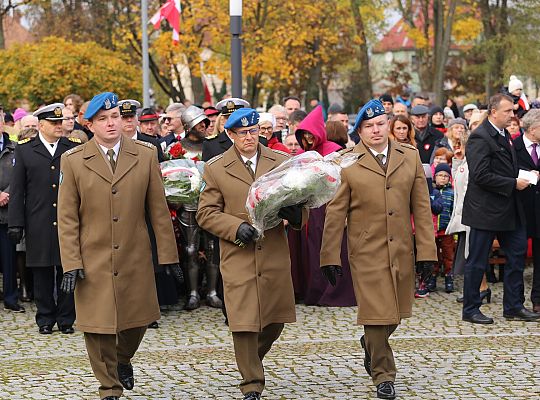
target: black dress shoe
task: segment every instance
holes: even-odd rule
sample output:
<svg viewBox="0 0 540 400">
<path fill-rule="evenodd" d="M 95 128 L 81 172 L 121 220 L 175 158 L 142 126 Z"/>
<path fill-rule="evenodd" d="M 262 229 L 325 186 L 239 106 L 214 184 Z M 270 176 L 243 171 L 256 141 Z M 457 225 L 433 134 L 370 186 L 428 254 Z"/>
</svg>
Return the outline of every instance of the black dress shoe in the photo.
<svg viewBox="0 0 540 400">
<path fill-rule="evenodd" d="M 118 363 L 117 369 L 120 383 L 121 383 L 123 387 L 127 390 L 132 390 L 134 386 L 134 381 L 133 368 L 131 364 L 132 363 L 126 364 Z"/>
<path fill-rule="evenodd" d="M 44 325 L 44 326 L 39 327 L 39 333 L 42 334 L 52 334 L 52 326 L 48 325 Z"/>
<path fill-rule="evenodd" d="M 261 394 L 257 392 L 250 392 L 245 394 L 243 399 L 246 400 L 258 400 L 261 398 Z"/>
<path fill-rule="evenodd" d="M 381 383 L 377 385 L 377 398 L 384 399 L 395 399 L 396 396 L 394 387 L 394 383 L 390 381 L 386 381 Z"/>
<path fill-rule="evenodd" d="M 59 328 L 60 332 L 64 334 L 73 334 L 74 332 L 74 328 L 70 325 L 60 325 Z"/>
<path fill-rule="evenodd" d="M 462 317 L 463 321 L 479 324 L 493 324 L 494 320 L 491 318 L 486 316 L 480 312 L 476 314 L 475 314 L 470 317 Z"/>
<path fill-rule="evenodd" d="M 515 313 L 503 313 L 503 317 L 509 320 L 534 321 L 539 320 L 540 318 L 540 314 L 526 309 L 527 308 L 522 308 L 522 309 Z"/>
<path fill-rule="evenodd" d="M 6 303 L 4 303 L 4 310 L 9 311 L 11 311 L 17 313 L 23 313 L 25 312 L 25 308 L 24 307 L 17 303 L 10 304 Z"/>
<path fill-rule="evenodd" d="M 117 396 L 108 396 L 102 399 L 103 400 L 119 400 L 119 397 Z"/>
<path fill-rule="evenodd" d="M 370 355 L 367 350 L 365 343 L 365 339 L 363 334 L 360 340 L 361 345 L 365 352 L 364 365 L 365 369 L 369 376 L 371 376 L 371 359 Z"/>
<path fill-rule="evenodd" d="M 148 326 L 148 328 L 153 329 L 158 329 L 159 327 L 159 325 L 157 321 L 155 321 L 151 323 Z"/>
</svg>

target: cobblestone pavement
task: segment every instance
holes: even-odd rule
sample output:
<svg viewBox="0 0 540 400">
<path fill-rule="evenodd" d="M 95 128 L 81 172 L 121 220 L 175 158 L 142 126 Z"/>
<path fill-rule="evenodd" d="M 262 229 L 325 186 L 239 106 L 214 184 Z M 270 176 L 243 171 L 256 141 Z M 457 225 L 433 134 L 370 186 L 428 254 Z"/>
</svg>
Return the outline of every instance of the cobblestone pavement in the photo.
<svg viewBox="0 0 540 400">
<path fill-rule="evenodd" d="M 398 368 L 396 388 L 399 399 L 540 399 L 540 323 L 508 322 L 502 316 L 502 283 L 491 285 L 494 293 L 492 303 L 483 307 L 483 311 L 497 320 L 493 326 L 472 325 L 461 321 L 461 307 L 456 301 L 457 293 L 449 294 L 439 291 L 416 301 L 413 318 L 404 321 L 391 339 Z M 236 371 L 231 339 L 220 312 L 205 306 L 192 312 L 177 310 L 164 311 L 159 330 L 149 330 L 134 360 L 136 384 L 134 391 L 123 393 L 126 399 L 240 399 L 238 388 L 239 375 Z M 356 325 L 356 308 L 307 307 L 298 305 L 297 310 L 298 323 L 287 325 L 282 336 L 265 359 L 267 382 L 264 399 L 362 399 L 375 398 L 373 387 L 363 368 L 363 353 L 359 344 L 362 328 Z M 39 335 L 33 319 L 35 310 L 32 306 L 24 315 L 0 311 L 0 399 L 97 399 L 97 385 L 86 358 L 82 333 L 66 336 L 56 332 L 51 336 Z"/>
</svg>

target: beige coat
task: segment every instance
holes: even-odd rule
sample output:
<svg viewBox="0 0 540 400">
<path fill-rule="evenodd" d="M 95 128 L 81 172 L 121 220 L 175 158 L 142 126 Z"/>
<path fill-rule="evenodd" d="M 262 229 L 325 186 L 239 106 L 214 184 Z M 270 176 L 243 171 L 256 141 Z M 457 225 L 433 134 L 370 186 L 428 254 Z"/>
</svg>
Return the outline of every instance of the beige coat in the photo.
<svg viewBox="0 0 540 400">
<path fill-rule="evenodd" d="M 166 264 L 179 262 L 172 225 L 166 202 L 155 148 L 150 144 L 123 138 L 114 175 L 98 144 L 94 140 L 65 153 L 61 160 L 61 173 L 58 206 L 58 227 L 62 265 L 65 272 L 83 267 L 87 279 L 77 281 L 75 296 L 78 329 L 85 332 L 111 334 L 134 327 L 146 326 L 160 317 L 155 284 L 150 242 L 145 217 L 145 207 L 147 207 L 150 220 L 155 232 L 159 264 Z"/>
<path fill-rule="evenodd" d="M 340 253 L 343 228 L 347 219 L 349 257 L 355 293 L 358 305 L 358 324 L 371 325 L 399 324 L 400 318 L 411 317 L 415 283 L 413 231 L 410 214 L 414 214 L 417 261 L 433 261 L 437 259 L 429 197 L 423 168 L 417 151 L 413 146 L 391 142 L 386 174 L 364 145 L 360 144 L 350 150 L 359 154 L 359 160 L 350 167 L 342 170 L 342 182 L 337 194 L 327 207 L 321 254 L 321 265 L 340 265 Z"/>
<path fill-rule="evenodd" d="M 224 295 L 230 330 L 234 332 L 248 331 L 259 332 L 266 326 L 272 323 L 280 323 L 295 322 L 295 305 L 290 266 L 290 259 L 287 240 L 283 224 L 265 232 L 264 239 L 241 248 L 234 244 L 238 227 L 244 222 L 249 222 L 245 206 L 248 192 L 253 180 L 233 147 L 222 154 L 209 161 L 205 167 L 204 178 L 206 185 L 200 197 L 197 220 L 202 229 L 206 230 L 220 238 L 221 271 L 224 285 Z M 256 170 L 256 178 L 280 165 L 287 157 L 284 153 L 272 150 L 263 146 L 259 146 L 259 157 Z M 307 211 L 304 211 L 303 223 L 307 218 Z"/>
</svg>

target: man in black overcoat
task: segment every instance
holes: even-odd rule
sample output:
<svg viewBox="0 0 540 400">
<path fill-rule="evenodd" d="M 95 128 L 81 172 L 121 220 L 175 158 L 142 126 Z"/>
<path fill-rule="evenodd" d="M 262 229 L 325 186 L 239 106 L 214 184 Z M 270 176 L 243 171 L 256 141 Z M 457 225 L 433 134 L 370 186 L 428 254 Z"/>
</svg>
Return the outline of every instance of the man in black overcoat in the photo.
<svg viewBox="0 0 540 400">
<path fill-rule="evenodd" d="M 18 243 L 25 230 L 26 246 L 26 266 L 33 269 L 34 283 L 34 296 L 37 309 L 36 320 L 40 334 L 51 334 L 54 325 L 58 324 L 59 330 L 66 334 L 73 333 L 72 325 L 75 319 L 75 312 L 73 294 L 67 295 L 59 290 L 63 274 L 60 258 L 57 225 L 57 205 L 58 187 L 60 180 L 60 158 L 63 153 L 81 143 L 79 139 L 62 137 L 63 103 L 54 103 L 41 108 L 32 114 L 39 118 L 39 133 L 36 137 L 22 140 L 15 148 L 14 168 L 10 188 L 10 205 L 8 209 L 8 235 L 13 242 Z"/>
<path fill-rule="evenodd" d="M 504 276 L 503 316 L 508 319 L 514 319 L 530 321 L 540 319 L 540 315 L 524 308 L 524 291 L 523 274 L 527 244 L 525 218 L 518 192 L 528 187 L 529 181 L 518 177 L 518 165 L 516 153 L 506 128 L 513 114 L 513 100 L 504 94 L 497 94 L 490 98 L 488 109 L 488 117 L 469 137 L 466 149 L 469 178 L 468 186 L 464 201 L 462 223 L 471 227 L 469 242 L 469 255 L 465 264 L 464 297 L 462 319 L 471 323 L 488 324 L 493 323 L 493 319 L 484 315 L 480 310 L 482 302 L 479 288 L 488 263 L 488 259 L 494 238 L 497 237 L 507 259 Z"/>
</svg>

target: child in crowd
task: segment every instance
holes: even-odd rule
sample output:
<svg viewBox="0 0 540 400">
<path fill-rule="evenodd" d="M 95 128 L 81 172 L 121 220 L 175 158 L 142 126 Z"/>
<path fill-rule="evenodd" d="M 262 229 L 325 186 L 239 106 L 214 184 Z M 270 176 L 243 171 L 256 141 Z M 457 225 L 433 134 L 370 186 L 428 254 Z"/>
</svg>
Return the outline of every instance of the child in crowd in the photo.
<svg viewBox="0 0 540 400">
<path fill-rule="evenodd" d="M 451 180 L 451 167 L 446 163 L 439 163 L 435 169 L 434 186 L 433 193 L 438 192 L 440 204 L 442 209 L 438 214 L 434 213 L 434 220 L 436 235 L 436 241 L 438 253 L 438 261 L 435 265 L 432 277 L 426 284 L 427 291 L 435 291 L 437 286 L 437 277 L 442 266 L 445 279 L 445 290 L 448 294 L 454 291 L 454 285 L 452 271 L 455 243 L 453 235 L 447 235 L 445 232 L 452 214 L 454 201 L 454 193 Z"/>
<path fill-rule="evenodd" d="M 441 147 L 437 149 L 436 148 L 434 155 L 433 161 L 431 166 L 432 176 L 436 175 L 435 174 L 435 169 L 438 165 L 442 163 L 451 164 L 452 158 L 454 153 L 445 147 Z"/>
</svg>

